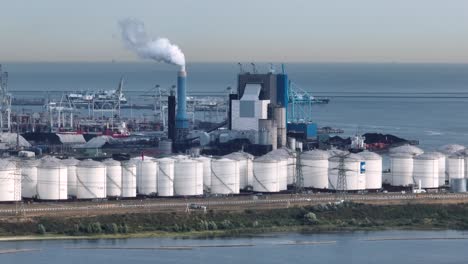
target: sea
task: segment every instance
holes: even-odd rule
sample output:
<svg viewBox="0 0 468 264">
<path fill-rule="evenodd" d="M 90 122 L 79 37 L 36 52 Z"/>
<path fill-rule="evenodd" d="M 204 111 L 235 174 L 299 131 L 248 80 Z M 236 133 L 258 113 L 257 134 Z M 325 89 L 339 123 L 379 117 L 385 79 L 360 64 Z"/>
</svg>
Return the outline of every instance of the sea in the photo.
<svg viewBox="0 0 468 264">
<path fill-rule="evenodd" d="M 312 106 L 312 118 L 318 125 L 344 129 L 346 136 L 371 132 L 391 134 L 407 139 L 418 140 L 423 150 L 435 150 L 445 144 L 468 144 L 468 64 L 409 64 L 391 63 L 381 64 L 359 63 L 287 63 L 282 68 L 280 64 L 273 64 L 275 71 L 285 71 L 295 86 L 307 91 L 314 96 L 330 98 L 330 104 Z M 176 82 L 178 66 L 158 63 L 134 63 L 114 62 L 112 63 L 3 63 L 3 69 L 9 72 L 9 91 L 16 97 L 34 98 L 39 97 L 45 98 L 58 97 L 69 91 L 87 91 L 115 89 L 121 77 L 125 79 L 124 91 L 130 103 L 152 103 L 157 92 L 155 87 L 159 85 L 162 89 L 170 89 Z M 201 96 L 227 96 L 228 88 L 237 89 L 237 75 L 240 69 L 236 62 L 230 63 L 191 63 L 186 66 L 188 75 L 187 85 L 188 95 Z M 134 110 L 131 115 L 135 118 L 149 118 L 151 112 Z M 266 64 L 257 63 L 257 72 L 269 72 L 271 65 Z M 29 106 L 17 106 L 15 110 L 21 112 L 32 111 Z M 243 70 L 252 71 L 250 64 L 244 64 Z"/>
<path fill-rule="evenodd" d="M 185 263 L 225 264 L 236 263 L 281 264 L 288 263 L 301 264 L 320 263 L 335 264 L 348 263 L 365 264 L 369 263 L 390 264 L 398 263 L 431 264 L 447 263 L 452 264 L 467 264 L 468 233 L 460 231 L 395 231 L 353 232 L 309 234 L 288 233 L 282 234 L 266 234 L 261 236 L 230 238 L 194 239 L 153 238 L 82 240 L 30 241 L 24 242 L 0 242 L 0 263 L 70 264 L 81 263 L 94 264 L 111 263 L 115 264 L 172 263 L 176 264 Z M 1 254 L 6 251 L 11 253 Z"/>
</svg>

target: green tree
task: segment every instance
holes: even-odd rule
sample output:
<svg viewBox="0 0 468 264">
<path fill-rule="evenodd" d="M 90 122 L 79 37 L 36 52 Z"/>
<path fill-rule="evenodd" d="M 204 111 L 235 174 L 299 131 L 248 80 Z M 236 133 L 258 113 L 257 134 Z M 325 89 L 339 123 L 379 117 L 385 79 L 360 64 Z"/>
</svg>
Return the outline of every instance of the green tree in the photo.
<svg viewBox="0 0 468 264">
<path fill-rule="evenodd" d="M 311 212 L 304 214 L 304 222 L 307 224 L 317 224 L 318 222 L 318 220 L 315 214 L 316 213 Z"/>
</svg>

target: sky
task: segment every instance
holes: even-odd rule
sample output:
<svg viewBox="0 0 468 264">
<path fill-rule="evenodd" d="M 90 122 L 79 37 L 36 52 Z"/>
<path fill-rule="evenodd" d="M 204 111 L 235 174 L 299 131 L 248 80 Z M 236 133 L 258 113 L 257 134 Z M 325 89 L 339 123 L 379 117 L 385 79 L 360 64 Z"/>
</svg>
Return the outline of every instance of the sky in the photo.
<svg viewBox="0 0 468 264">
<path fill-rule="evenodd" d="M 403 62 L 468 63 L 468 0 L 331 0 L 238 0 L 234 1 L 210 0 L 134 0 L 82 0 L 78 1 L 56 0 L 0 0 L 2 11 L 0 17 L 0 61 L 13 62 L 48 61 L 52 62 L 75 61 L 136 61 L 141 60 L 123 47 L 117 23 L 120 19 L 135 18 L 144 22 L 147 30 L 153 37 L 167 37 L 182 49 L 188 62 L 233 62 L 240 61 L 313 62 Z"/>
</svg>

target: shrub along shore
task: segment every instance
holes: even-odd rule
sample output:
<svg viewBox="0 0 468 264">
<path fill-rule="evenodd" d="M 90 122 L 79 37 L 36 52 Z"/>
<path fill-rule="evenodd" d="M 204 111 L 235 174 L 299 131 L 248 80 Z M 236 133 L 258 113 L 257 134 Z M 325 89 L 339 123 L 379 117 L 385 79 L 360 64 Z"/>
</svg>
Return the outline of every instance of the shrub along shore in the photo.
<svg viewBox="0 0 468 264">
<path fill-rule="evenodd" d="M 281 209 L 267 209 L 257 210 L 247 209 L 243 211 L 194 211 L 190 213 L 141 213 L 87 216 L 61 217 L 51 216 L 0 220 L 0 236 L 6 237 L 19 236 L 32 236 L 37 239 L 46 238 L 113 238 L 167 236 L 182 236 L 205 237 L 247 235 L 271 232 L 322 232 L 393 229 L 453 229 L 464 230 L 468 229 L 468 204 L 446 204 L 369 205 L 352 203 L 332 204 L 285 208 Z"/>
</svg>

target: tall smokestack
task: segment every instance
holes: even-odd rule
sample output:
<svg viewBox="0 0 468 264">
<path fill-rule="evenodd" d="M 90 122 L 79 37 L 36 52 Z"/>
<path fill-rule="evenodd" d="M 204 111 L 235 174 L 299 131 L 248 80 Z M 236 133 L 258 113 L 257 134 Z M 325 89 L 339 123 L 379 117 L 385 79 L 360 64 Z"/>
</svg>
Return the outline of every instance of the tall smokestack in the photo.
<svg viewBox="0 0 468 264">
<path fill-rule="evenodd" d="M 187 73 L 186 75 L 185 67 L 181 67 L 181 69 L 178 73 L 177 82 L 177 102 L 176 125 L 176 136 L 177 140 L 184 140 L 188 132 L 188 121 L 186 113 L 186 79 Z"/>
</svg>

